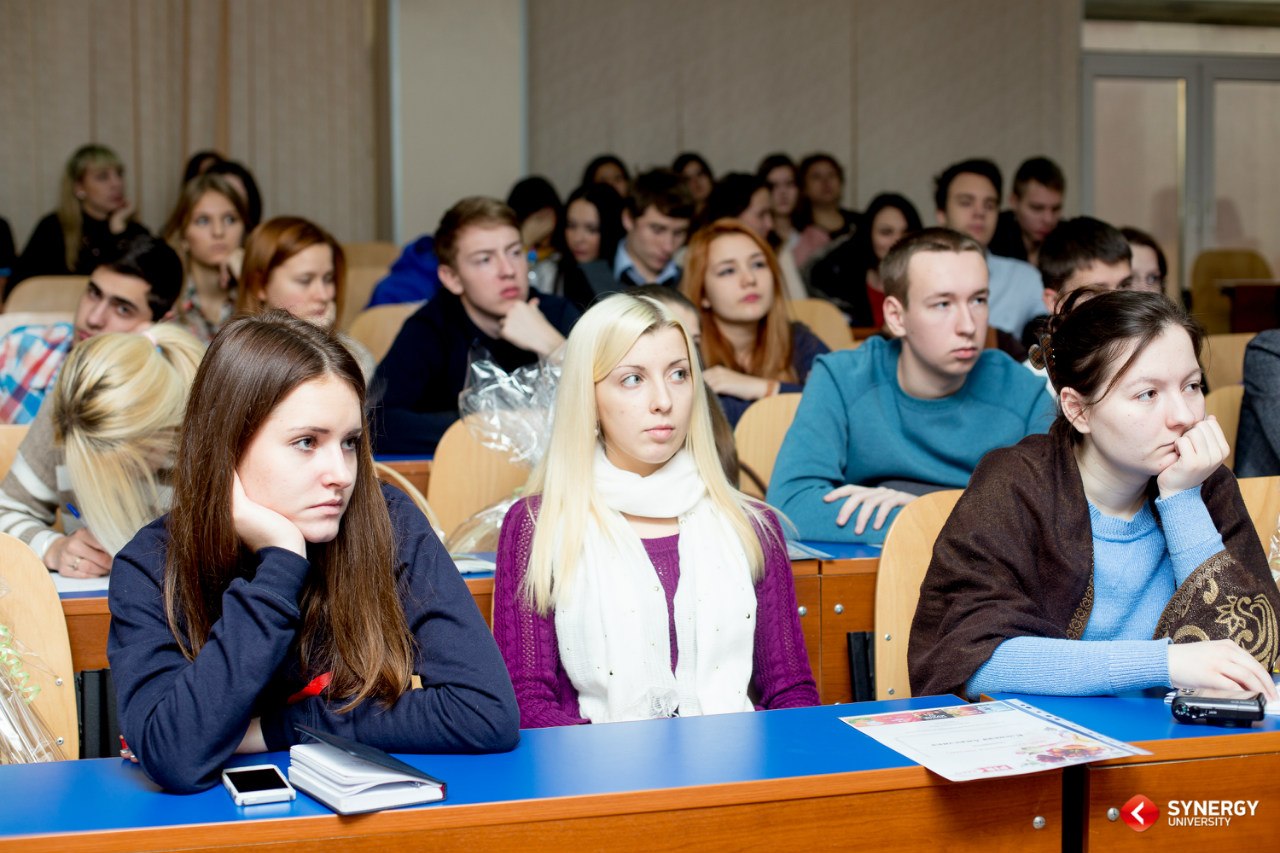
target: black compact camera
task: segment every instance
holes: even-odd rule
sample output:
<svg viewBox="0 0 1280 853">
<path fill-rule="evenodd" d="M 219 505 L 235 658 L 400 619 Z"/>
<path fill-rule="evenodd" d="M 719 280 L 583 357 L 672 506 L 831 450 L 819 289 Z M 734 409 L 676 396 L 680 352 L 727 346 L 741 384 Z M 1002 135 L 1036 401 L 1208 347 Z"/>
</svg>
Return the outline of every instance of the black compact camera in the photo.
<svg viewBox="0 0 1280 853">
<path fill-rule="evenodd" d="M 1261 693 L 1235 696 L 1189 695 L 1181 693 L 1173 698 L 1171 705 L 1172 716 L 1179 722 L 1238 727 L 1243 727 L 1264 719 L 1265 713 L 1265 701 Z"/>
</svg>

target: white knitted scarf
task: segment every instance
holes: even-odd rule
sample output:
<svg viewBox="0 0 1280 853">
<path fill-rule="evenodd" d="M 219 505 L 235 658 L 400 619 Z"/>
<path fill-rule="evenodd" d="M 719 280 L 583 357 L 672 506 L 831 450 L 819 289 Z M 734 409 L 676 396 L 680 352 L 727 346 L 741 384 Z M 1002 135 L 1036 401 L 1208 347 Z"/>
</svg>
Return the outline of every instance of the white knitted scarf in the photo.
<svg viewBox="0 0 1280 853">
<path fill-rule="evenodd" d="M 608 511 L 604 525 L 588 518 L 581 560 L 567 588 L 558 593 L 555 620 L 561 661 L 578 694 L 580 712 L 595 723 L 680 715 L 684 716 L 752 710 L 747 693 L 753 665 L 756 599 L 746 555 L 728 520 L 712 504 L 689 451 L 683 449 L 656 473 L 645 478 L 616 468 L 597 446 L 594 472 L 596 493 Z M 680 576 L 673 602 L 679 661 L 672 673 L 668 609 L 663 587 L 641 541 L 621 513 L 648 518 L 678 518 Z"/>
</svg>

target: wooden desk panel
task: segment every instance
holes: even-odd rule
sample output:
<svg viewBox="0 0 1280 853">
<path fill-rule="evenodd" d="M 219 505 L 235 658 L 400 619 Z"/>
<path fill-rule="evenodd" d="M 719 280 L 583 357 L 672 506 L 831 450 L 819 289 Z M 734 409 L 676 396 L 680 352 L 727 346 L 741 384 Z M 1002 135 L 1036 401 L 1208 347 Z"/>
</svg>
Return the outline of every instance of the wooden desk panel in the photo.
<svg viewBox="0 0 1280 853">
<path fill-rule="evenodd" d="M 383 463 L 407 478 L 424 496 L 427 492 L 427 487 L 429 482 L 432 463 L 431 459 L 412 459 L 408 460 L 388 460 Z"/>
<path fill-rule="evenodd" d="M 869 632 L 874 630 L 874 608 L 876 573 L 878 569 L 878 559 L 865 558 L 861 559 L 821 561 L 821 675 L 819 679 L 820 696 L 824 703 L 849 702 L 853 699 L 847 636 L 849 632 Z"/>
<path fill-rule="evenodd" d="M 287 851 L 348 850 L 415 851 L 523 850 L 562 853 L 566 850 L 627 851 L 652 849 L 654 839 L 678 839 L 681 849 L 774 851 L 830 849 L 922 853 L 964 848 L 980 837 L 984 853 L 1047 853 L 1061 850 L 1062 773 L 1053 772 L 1012 780 L 947 785 L 918 768 L 769 783 L 756 783 L 444 809 L 393 811 L 344 818 L 324 817 L 217 826 L 216 845 L 219 850 Z M 144 851 L 209 849 L 209 827 L 185 827 L 169 829 L 119 831 L 0 842 L 0 850 L 45 851 Z M 1034 829 L 1035 817 L 1044 818 L 1043 829 Z"/>
<path fill-rule="evenodd" d="M 821 578 L 816 575 L 816 565 L 814 575 L 796 575 L 794 581 L 801 626 L 811 669 L 821 697 L 821 607 Z"/>
<path fill-rule="evenodd" d="M 297 849 L 508 849 L 639 849 L 682 834 L 676 846 L 718 849 L 946 849 L 979 837 L 993 850 L 1058 849 L 1065 774 L 1056 769 L 1036 776 L 951 784 L 842 723 L 840 716 L 956 705 L 956 697 L 930 697 L 837 708 L 825 707 L 525 730 L 511 753 L 405 756 L 406 760 L 449 781 L 449 799 L 445 804 L 340 818 L 302 794 L 293 802 L 238 810 L 219 787 L 186 796 L 165 795 L 145 778 L 140 767 L 114 758 L 0 768 L 6 808 L 0 810 L 0 849 L 129 850 L 222 848 Z M 286 752 L 233 758 L 232 764 L 288 764 Z"/>
<path fill-rule="evenodd" d="M 1147 763 L 1088 766 L 1083 834 L 1086 851 L 1107 851 L 1150 850 L 1155 846 L 1227 842 L 1232 850 L 1274 849 L 1279 832 L 1276 824 L 1280 802 L 1280 752 L 1188 760 L 1152 761 L 1153 756 L 1142 756 Z M 1250 817 L 1233 816 L 1228 826 L 1170 826 L 1167 807 L 1170 800 L 1258 800 L 1257 811 Z M 1108 809 L 1119 809 L 1137 793 L 1149 797 L 1161 811 L 1155 824 L 1139 834 L 1121 820 L 1109 820 Z M 1159 750 L 1159 744 L 1141 744 L 1146 748 Z"/>
</svg>

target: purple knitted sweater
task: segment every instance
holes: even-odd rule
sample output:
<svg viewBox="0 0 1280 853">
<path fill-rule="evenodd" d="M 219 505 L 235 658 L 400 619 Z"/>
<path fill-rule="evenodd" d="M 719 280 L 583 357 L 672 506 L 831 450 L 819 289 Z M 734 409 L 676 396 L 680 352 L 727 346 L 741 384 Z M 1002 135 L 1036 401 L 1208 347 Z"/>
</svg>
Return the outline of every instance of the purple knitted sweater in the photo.
<svg viewBox="0 0 1280 853">
<path fill-rule="evenodd" d="M 539 498 L 535 496 L 514 503 L 503 523 L 496 559 L 493 623 L 494 636 L 511 676 L 520 709 L 522 729 L 588 723 L 580 714 L 577 694 L 559 659 L 554 613 L 541 617 L 521 596 L 521 585 L 528 566 Z M 810 669 L 798 615 L 790 564 L 784 549 L 766 544 L 764 577 L 756 584 L 757 612 L 750 695 L 758 710 L 818 705 L 817 689 Z M 669 537 L 641 540 L 665 591 L 668 606 L 673 672 L 678 660 L 673 605 L 679 574 L 678 534 Z M 781 538 L 776 519 L 770 514 L 769 522 Z"/>
</svg>

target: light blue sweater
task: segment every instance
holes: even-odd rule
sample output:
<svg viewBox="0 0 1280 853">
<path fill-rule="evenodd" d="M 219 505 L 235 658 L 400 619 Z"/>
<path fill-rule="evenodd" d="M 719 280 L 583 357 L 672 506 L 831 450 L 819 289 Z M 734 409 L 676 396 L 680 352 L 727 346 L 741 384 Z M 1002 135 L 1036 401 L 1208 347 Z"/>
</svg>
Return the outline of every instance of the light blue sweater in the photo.
<svg viewBox="0 0 1280 853">
<path fill-rule="evenodd" d="M 835 524 L 843 500 L 825 504 L 822 495 L 843 484 L 874 485 L 893 478 L 957 488 L 965 487 L 979 460 L 990 450 L 1014 444 L 1029 434 L 1048 431 L 1056 406 L 1043 381 L 1001 351 L 983 351 L 962 388 L 950 397 L 930 400 L 909 397 L 899 386 L 896 372 L 903 342 L 873 337 L 855 350 L 843 350 L 818 357 L 810 373 L 796 417 L 782 444 L 769 485 L 767 501 L 789 517 L 804 540 L 882 543 L 897 510 L 879 531 L 868 526 L 862 535 L 855 534 L 852 518 L 843 528 Z"/>
<path fill-rule="evenodd" d="M 1201 498 L 1199 486 L 1156 501 L 1163 527 L 1157 524 L 1148 503 L 1129 522 L 1105 515 L 1089 504 L 1094 550 L 1094 604 L 1080 641 L 1022 636 L 1003 641 L 984 665 L 976 671 L 965 687 L 971 695 L 1000 692 L 1021 692 L 1048 695 L 1102 695 L 1169 684 L 1167 639 L 1151 640 L 1160 615 L 1178 587 L 1205 561 L 1223 549 L 1223 540 Z"/>
</svg>

